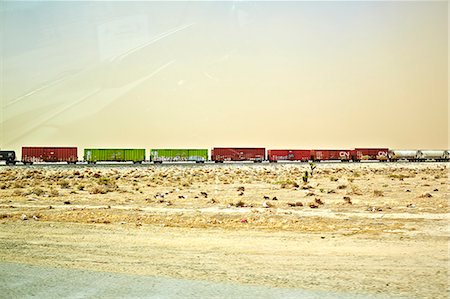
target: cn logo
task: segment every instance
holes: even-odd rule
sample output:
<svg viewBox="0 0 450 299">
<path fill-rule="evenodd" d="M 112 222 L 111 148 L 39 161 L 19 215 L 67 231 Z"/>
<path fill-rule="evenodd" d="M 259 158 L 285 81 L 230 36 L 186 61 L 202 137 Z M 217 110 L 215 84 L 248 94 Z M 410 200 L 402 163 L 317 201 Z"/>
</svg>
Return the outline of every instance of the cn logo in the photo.
<svg viewBox="0 0 450 299">
<path fill-rule="evenodd" d="M 342 150 L 339 154 L 340 158 L 342 159 L 346 159 L 348 160 L 350 156 L 349 152 L 343 151 Z"/>
<path fill-rule="evenodd" d="M 386 156 L 388 155 L 387 152 L 383 151 L 379 151 L 378 154 L 378 156 L 388 157 Z"/>
</svg>

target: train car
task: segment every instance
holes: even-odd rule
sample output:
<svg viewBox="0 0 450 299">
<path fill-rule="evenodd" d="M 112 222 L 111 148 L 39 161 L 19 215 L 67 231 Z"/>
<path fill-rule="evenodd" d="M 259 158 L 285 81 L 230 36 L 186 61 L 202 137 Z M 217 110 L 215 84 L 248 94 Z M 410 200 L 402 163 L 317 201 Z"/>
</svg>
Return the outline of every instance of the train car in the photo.
<svg viewBox="0 0 450 299">
<path fill-rule="evenodd" d="M 16 156 L 15 151 L 7 150 L 2 150 L 4 151 L 0 151 L 0 161 L 6 161 L 6 165 L 15 165 L 16 163 Z"/>
<path fill-rule="evenodd" d="M 428 161 L 432 160 L 437 161 L 449 161 L 449 151 L 443 150 L 419 150 L 417 154 L 418 161 Z"/>
<path fill-rule="evenodd" d="M 271 162 L 284 161 L 297 161 L 306 162 L 310 160 L 311 160 L 311 150 L 274 150 L 272 149 L 267 151 L 268 160 Z"/>
<path fill-rule="evenodd" d="M 217 163 L 221 163 L 225 161 L 245 161 L 262 162 L 265 158 L 265 148 L 217 148 L 218 147 L 211 149 L 211 160 Z"/>
<path fill-rule="evenodd" d="M 22 147 L 22 163 L 30 165 L 37 162 L 66 162 L 69 164 L 75 164 L 78 160 L 77 151 L 77 147 Z"/>
<path fill-rule="evenodd" d="M 150 149 L 150 160 L 155 163 L 172 162 L 190 162 L 203 163 L 208 160 L 208 149 Z"/>
<path fill-rule="evenodd" d="M 84 150 L 84 161 L 90 164 L 94 164 L 98 162 L 132 162 L 135 164 L 139 164 L 145 161 L 145 149 L 100 149 L 90 148 Z"/>
<path fill-rule="evenodd" d="M 386 161 L 388 160 L 388 156 L 389 150 L 388 148 L 355 148 L 352 152 L 352 160 L 356 162 L 363 161 L 371 160 Z"/>
<path fill-rule="evenodd" d="M 417 161 L 419 158 L 418 153 L 419 155 L 419 151 L 417 150 L 390 150 L 389 153 L 388 157 L 390 161 L 395 162 L 400 160 L 413 161 Z"/>
<path fill-rule="evenodd" d="M 334 150 L 312 150 L 311 152 L 312 160 L 317 162 L 322 161 L 340 160 L 341 161 L 350 161 L 351 159 L 351 150 L 342 149 L 338 150 L 336 149 L 332 149 Z"/>
</svg>

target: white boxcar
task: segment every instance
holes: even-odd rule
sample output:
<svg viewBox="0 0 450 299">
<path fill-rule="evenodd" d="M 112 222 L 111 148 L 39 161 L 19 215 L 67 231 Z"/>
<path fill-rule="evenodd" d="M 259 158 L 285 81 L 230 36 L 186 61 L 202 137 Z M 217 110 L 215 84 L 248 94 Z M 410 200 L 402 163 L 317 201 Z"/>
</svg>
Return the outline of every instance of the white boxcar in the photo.
<svg viewBox="0 0 450 299">
<path fill-rule="evenodd" d="M 418 160 L 418 151 L 416 150 L 391 150 L 389 153 L 389 160 L 391 161 L 406 160 L 410 161 L 414 161 Z"/>
<path fill-rule="evenodd" d="M 418 153 L 418 159 L 421 161 L 431 160 L 440 161 L 445 161 L 449 160 L 449 152 L 445 150 L 419 150 Z"/>
</svg>

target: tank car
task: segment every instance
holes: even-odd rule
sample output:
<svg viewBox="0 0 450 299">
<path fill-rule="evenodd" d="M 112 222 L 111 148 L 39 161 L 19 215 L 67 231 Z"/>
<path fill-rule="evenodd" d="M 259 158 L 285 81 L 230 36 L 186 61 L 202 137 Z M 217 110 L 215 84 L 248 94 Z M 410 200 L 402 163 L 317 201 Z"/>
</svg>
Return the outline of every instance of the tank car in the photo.
<svg viewBox="0 0 450 299">
<path fill-rule="evenodd" d="M 418 151 L 416 150 L 390 150 L 388 156 L 390 161 L 395 162 L 400 160 L 413 161 L 417 161 L 418 159 Z"/>
<path fill-rule="evenodd" d="M 419 161 L 426 161 L 430 160 L 439 161 L 448 161 L 449 159 L 449 152 L 445 150 L 419 150 L 417 156 Z"/>
</svg>

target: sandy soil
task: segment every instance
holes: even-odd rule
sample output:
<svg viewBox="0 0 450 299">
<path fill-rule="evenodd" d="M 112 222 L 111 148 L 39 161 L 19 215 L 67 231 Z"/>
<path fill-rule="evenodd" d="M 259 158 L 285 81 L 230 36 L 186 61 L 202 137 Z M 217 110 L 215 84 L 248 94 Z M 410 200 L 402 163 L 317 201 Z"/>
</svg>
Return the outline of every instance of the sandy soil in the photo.
<svg viewBox="0 0 450 299">
<path fill-rule="evenodd" d="M 246 299 L 250 298 L 267 299 L 281 298 L 288 299 L 383 299 L 389 298 L 382 295 L 357 295 L 337 292 L 315 291 L 308 291 L 289 288 L 277 288 L 259 285 L 179 279 L 153 276 L 149 275 L 136 275 L 124 273 L 116 273 L 67 268 L 60 268 L 13 263 L 0 262 L 0 291 L 3 298 L 35 298 L 56 299 L 65 298 L 69 299 L 90 298 L 94 299 L 135 298 L 161 299 L 165 298 L 176 299 L 221 298 Z"/>
<path fill-rule="evenodd" d="M 302 181 L 305 171 L 312 172 L 308 164 L 268 165 L 206 165 L 198 167 L 181 166 L 103 167 L 0 167 L 0 261 L 13 262 L 145 275 L 150 275 L 258 285 L 362 294 L 379 294 L 417 298 L 447 298 L 449 294 L 448 283 L 449 197 L 448 166 L 443 163 L 404 164 L 365 163 L 361 164 L 319 164 L 307 182 Z"/>
</svg>

